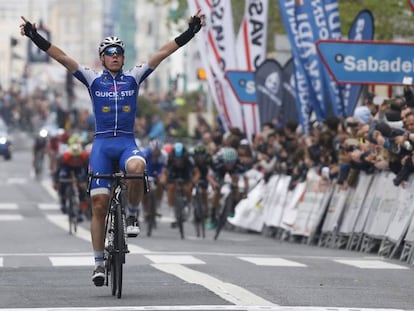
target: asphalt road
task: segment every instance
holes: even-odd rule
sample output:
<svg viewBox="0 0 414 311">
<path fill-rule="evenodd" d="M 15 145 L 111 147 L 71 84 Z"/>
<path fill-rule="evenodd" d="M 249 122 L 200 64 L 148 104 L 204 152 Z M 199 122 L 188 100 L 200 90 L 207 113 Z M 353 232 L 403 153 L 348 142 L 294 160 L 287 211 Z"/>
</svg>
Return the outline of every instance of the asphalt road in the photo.
<svg viewBox="0 0 414 311">
<path fill-rule="evenodd" d="M 213 240 L 211 230 L 205 239 L 197 239 L 191 222 L 186 224 L 186 240 L 180 240 L 178 230 L 170 228 L 170 212 L 164 207 L 159 225 L 151 238 L 141 235 L 135 239 L 129 239 L 130 252 L 124 270 L 124 284 L 122 300 L 111 296 L 109 287 L 96 288 L 91 281 L 93 259 L 89 233 L 89 223 L 84 222 L 74 237 L 68 234 L 67 218 L 59 212 L 56 196 L 50 186 L 50 180 L 46 175 L 41 182 L 33 178 L 30 152 L 17 149 L 11 161 L 0 160 L 0 309 L 37 310 L 339 310 L 388 309 L 414 310 L 414 268 L 397 260 L 384 259 L 370 254 L 283 242 L 257 234 L 238 231 L 224 231 L 217 242 Z"/>
</svg>

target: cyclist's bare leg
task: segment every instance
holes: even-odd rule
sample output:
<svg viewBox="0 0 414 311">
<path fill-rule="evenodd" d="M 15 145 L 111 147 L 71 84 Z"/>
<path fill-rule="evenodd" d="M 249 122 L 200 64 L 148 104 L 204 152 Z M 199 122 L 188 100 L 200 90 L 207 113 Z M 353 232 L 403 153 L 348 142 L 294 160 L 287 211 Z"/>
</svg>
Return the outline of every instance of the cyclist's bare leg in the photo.
<svg viewBox="0 0 414 311">
<path fill-rule="evenodd" d="M 159 208 L 161 207 L 161 203 L 164 192 L 164 188 L 166 187 L 166 176 L 165 174 L 161 174 L 159 177 L 158 184 L 156 190 L 156 204 L 157 208 Z"/>
<path fill-rule="evenodd" d="M 91 228 L 91 232 L 92 244 L 94 251 L 104 251 L 105 223 L 105 219 L 107 211 L 109 196 L 108 194 L 97 194 L 92 196 L 92 209 Z"/>
<path fill-rule="evenodd" d="M 139 205 L 142 201 L 143 196 L 144 192 L 144 185 L 143 180 L 139 179 L 132 179 L 128 181 L 128 193 L 129 203 L 134 207 Z M 145 162 L 141 158 L 136 157 L 128 159 L 126 167 L 127 173 L 134 174 L 143 174 L 145 169 Z"/>
<path fill-rule="evenodd" d="M 185 196 L 186 196 L 188 204 L 190 205 L 192 201 L 192 193 L 193 185 L 191 181 L 190 182 L 186 182 L 183 187 L 184 187 Z"/>
<path fill-rule="evenodd" d="M 168 206 L 172 208 L 174 207 L 175 201 L 176 185 L 173 183 L 168 183 L 167 186 L 167 196 Z"/>
</svg>

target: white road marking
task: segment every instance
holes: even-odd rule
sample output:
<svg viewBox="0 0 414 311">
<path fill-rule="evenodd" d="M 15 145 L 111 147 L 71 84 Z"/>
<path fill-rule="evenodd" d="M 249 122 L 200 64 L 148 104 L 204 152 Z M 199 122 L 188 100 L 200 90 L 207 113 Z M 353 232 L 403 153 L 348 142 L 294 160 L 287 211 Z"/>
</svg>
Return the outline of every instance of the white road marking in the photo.
<svg viewBox="0 0 414 311">
<path fill-rule="evenodd" d="M 50 179 L 45 179 L 41 181 L 41 183 L 46 190 L 51 196 L 53 198 L 56 200 L 60 199 L 59 198 L 57 192 L 53 187 L 52 183 Z"/>
<path fill-rule="evenodd" d="M 27 182 L 27 178 L 16 177 L 12 177 L 7 179 L 7 184 L 20 184 L 18 185 L 25 184 Z"/>
<path fill-rule="evenodd" d="M 60 210 L 60 205 L 56 203 L 38 203 L 38 205 L 37 205 L 40 210 Z"/>
<path fill-rule="evenodd" d="M 13 203 L 0 203 L 0 210 L 17 210 L 19 208 L 18 205 L 19 204 Z"/>
<path fill-rule="evenodd" d="M 19 221 L 23 220 L 23 216 L 18 214 L 1 214 L 0 217 L 0 221 Z"/>
<path fill-rule="evenodd" d="M 240 259 L 254 264 L 260 266 L 271 266 L 290 267 L 307 267 L 307 265 L 293 261 L 280 258 L 276 257 L 237 257 Z"/>
<path fill-rule="evenodd" d="M 265 306 L 255 305 L 257 306 L 247 305 L 193 305 L 167 306 L 141 306 L 135 307 L 131 306 L 121 307 L 76 307 L 38 308 L 10 308 L 4 309 L 0 308 L 0 310 L 17 311 L 149 311 L 189 311 L 193 310 L 202 311 L 208 310 L 213 311 L 219 310 L 232 311 L 406 311 L 402 309 L 367 308 L 354 308 L 332 307 L 315 307 L 293 306 L 279 306 L 275 305 L 271 306 L 263 305 Z"/>
<path fill-rule="evenodd" d="M 205 264 L 205 262 L 196 258 L 196 257 L 188 255 L 147 255 L 144 257 L 146 257 L 152 261 L 157 264 Z"/>
<path fill-rule="evenodd" d="M 46 216 L 49 221 L 57 226 L 62 229 L 66 231 L 68 230 L 68 217 L 65 215 L 48 215 L 50 214 L 46 215 Z M 84 227 L 78 226 L 77 231 L 74 235 L 76 237 L 82 239 L 86 241 L 91 242 L 91 238 L 90 231 L 83 228 Z M 147 250 L 136 245 L 131 244 L 129 239 L 128 244 L 128 248 L 131 254 L 145 254 L 152 253 L 151 251 Z"/>
<path fill-rule="evenodd" d="M 179 264 L 151 264 L 155 268 L 166 273 L 171 274 L 189 283 L 201 285 L 227 301 L 236 305 L 255 306 L 275 306 L 275 304 L 259 296 L 258 296 L 243 288 L 230 283 L 224 282 L 207 274 L 191 269 Z"/>
<path fill-rule="evenodd" d="M 410 269 L 407 267 L 403 266 L 378 260 L 333 260 L 335 261 L 344 264 L 353 266 L 358 268 L 367 269 Z"/>
<path fill-rule="evenodd" d="M 49 257 L 49 259 L 53 266 L 57 267 L 58 266 L 93 266 L 94 264 L 93 256 L 91 255 L 89 256 L 63 256 Z"/>
<path fill-rule="evenodd" d="M 2 257 L 0 257 L 0 267 L 3 267 L 4 265 L 4 261 Z"/>
</svg>

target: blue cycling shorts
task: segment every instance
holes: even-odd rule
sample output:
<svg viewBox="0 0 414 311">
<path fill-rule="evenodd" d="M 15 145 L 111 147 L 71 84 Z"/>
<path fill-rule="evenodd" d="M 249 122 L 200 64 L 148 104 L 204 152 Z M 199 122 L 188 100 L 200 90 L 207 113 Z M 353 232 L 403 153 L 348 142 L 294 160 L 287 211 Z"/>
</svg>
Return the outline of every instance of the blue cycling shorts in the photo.
<svg viewBox="0 0 414 311">
<path fill-rule="evenodd" d="M 100 137 L 95 137 L 92 147 L 89 166 L 89 171 L 94 174 L 110 174 L 115 172 L 118 168 L 125 172 L 128 160 L 132 158 L 140 158 L 144 163 L 146 162 L 143 154 L 136 145 L 135 140 L 133 136 L 128 137 L 122 136 L 116 137 L 109 137 L 104 138 Z M 91 196 L 98 194 L 109 194 L 111 187 L 112 181 L 105 179 L 92 179 L 90 190 Z"/>
</svg>

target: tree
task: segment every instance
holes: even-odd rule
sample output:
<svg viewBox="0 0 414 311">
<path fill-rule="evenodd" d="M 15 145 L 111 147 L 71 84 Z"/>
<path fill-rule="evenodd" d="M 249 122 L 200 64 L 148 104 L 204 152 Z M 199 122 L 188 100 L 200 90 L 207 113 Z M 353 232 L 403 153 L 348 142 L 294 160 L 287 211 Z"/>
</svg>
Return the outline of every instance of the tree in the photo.
<svg viewBox="0 0 414 311">
<path fill-rule="evenodd" d="M 342 34 L 346 37 L 354 19 L 359 12 L 364 9 L 368 9 L 373 13 L 375 22 L 375 40 L 394 40 L 403 38 L 408 40 L 413 38 L 414 31 L 413 14 L 406 0 L 338 0 Z M 276 34 L 284 34 L 285 32 L 279 10 L 279 5 L 277 0 L 269 0 L 269 7 L 267 48 L 269 53 L 274 52 L 274 39 Z M 245 0 L 233 0 L 232 3 L 234 23 L 234 28 L 237 33 L 244 12 Z M 178 10 L 181 14 L 175 14 L 176 18 L 175 23 L 180 18 L 188 16 L 193 13 L 188 12 L 187 0 L 178 0 Z M 159 3 L 164 0 L 153 0 Z M 165 3 L 170 2 L 165 0 Z"/>
</svg>

